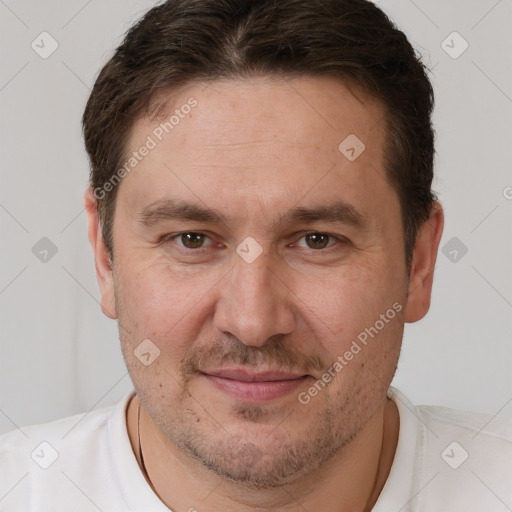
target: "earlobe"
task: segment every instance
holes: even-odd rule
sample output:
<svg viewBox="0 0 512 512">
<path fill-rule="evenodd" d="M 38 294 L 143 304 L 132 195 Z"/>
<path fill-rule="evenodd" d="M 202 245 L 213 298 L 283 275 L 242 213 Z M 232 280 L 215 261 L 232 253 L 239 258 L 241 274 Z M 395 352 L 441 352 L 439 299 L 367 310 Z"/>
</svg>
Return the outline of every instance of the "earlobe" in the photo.
<svg viewBox="0 0 512 512">
<path fill-rule="evenodd" d="M 101 307 L 104 314 L 113 319 L 117 318 L 117 313 L 115 301 L 113 274 L 110 259 L 110 255 L 105 245 L 100 223 L 96 199 L 91 188 L 87 188 L 84 197 L 84 203 L 88 220 L 88 235 L 93 251 L 94 256 L 96 273 L 101 295 Z"/>
<path fill-rule="evenodd" d="M 433 281 L 433 277 L 437 256 L 438 249 L 444 226 L 444 215 L 442 207 L 439 202 L 434 202 L 429 219 L 419 228 L 417 235 L 413 253 L 409 279 L 407 305 L 405 312 L 405 322 L 415 322 L 423 318 L 429 310 Z"/>
</svg>

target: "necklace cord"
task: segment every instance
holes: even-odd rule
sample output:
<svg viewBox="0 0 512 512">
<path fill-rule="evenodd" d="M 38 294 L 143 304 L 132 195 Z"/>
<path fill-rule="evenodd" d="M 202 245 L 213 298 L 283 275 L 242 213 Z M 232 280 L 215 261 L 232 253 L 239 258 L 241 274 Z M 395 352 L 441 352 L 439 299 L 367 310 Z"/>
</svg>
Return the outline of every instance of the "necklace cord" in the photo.
<svg viewBox="0 0 512 512">
<path fill-rule="evenodd" d="M 137 428 L 138 444 L 138 448 L 139 456 L 141 464 L 141 468 L 146 479 L 152 488 L 154 489 L 150 478 L 146 468 L 142 451 L 141 441 L 140 434 L 140 422 L 141 408 L 140 403 L 139 401 L 138 408 L 138 417 Z"/>
</svg>

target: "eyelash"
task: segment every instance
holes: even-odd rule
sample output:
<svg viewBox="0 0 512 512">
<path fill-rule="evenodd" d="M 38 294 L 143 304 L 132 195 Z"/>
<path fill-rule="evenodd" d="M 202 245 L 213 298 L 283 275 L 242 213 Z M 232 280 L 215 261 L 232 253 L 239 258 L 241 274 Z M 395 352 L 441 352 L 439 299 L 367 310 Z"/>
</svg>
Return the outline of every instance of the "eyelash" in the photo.
<svg viewBox="0 0 512 512">
<path fill-rule="evenodd" d="M 343 245 L 347 245 L 351 243 L 350 240 L 345 237 L 324 232 L 316 231 L 300 232 L 300 235 L 296 243 L 309 235 L 324 235 L 329 237 L 329 241 L 330 243 L 332 238 L 336 243 L 320 249 L 316 249 L 305 247 L 301 247 L 304 249 L 308 249 L 315 252 L 326 252 L 335 247 L 340 243 Z M 188 252 L 191 251 L 199 252 L 208 248 L 215 244 L 211 237 L 207 233 L 199 231 L 188 231 L 167 235 L 161 238 L 160 244 L 166 244 L 164 243 L 174 242 L 183 235 L 191 234 L 202 235 L 208 238 L 212 243 L 206 246 L 202 246 L 198 248 L 188 248 L 183 245 L 178 244 L 181 250 Z"/>
</svg>

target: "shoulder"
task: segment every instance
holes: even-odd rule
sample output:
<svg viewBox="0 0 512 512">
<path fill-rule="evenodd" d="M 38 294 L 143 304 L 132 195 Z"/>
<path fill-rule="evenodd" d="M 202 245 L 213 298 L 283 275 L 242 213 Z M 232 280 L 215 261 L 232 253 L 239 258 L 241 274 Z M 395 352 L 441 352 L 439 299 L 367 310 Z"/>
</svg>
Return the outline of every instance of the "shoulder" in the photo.
<svg viewBox="0 0 512 512">
<path fill-rule="evenodd" d="M 22 455 L 28 452 L 30 461 L 32 452 L 39 444 L 45 442 L 49 444 L 52 442 L 60 447 L 71 445 L 79 439 L 82 441 L 86 438 L 94 439 L 104 430 L 118 405 L 114 405 L 87 412 L 82 413 L 45 423 L 25 426 L 18 428 L 0 436 L 0 455 L 2 462 L 10 454 Z M 19 462 L 25 463 L 24 459 Z"/>
<path fill-rule="evenodd" d="M 414 447 L 410 446 L 411 456 L 414 452 L 414 487 L 418 493 L 415 499 L 419 506 L 418 510 L 436 510 L 436 506 L 452 511 L 482 510 L 491 511 L 503 510 L 503 503 L 512 504 L 512 421 L 498 416 L 428 405 L 417 406 L 407 403 L 407 407 L 401 407 L 401 417 L 409 426 L 413 425 L 417 433 Z M 406 400 L 400 393 L 395 391 L 400 400 Z"/>
<path fill-rule="evenodd" d="M 417 407 L 424 421 L 433 426 L 437 427 L 443 432 L 458 432 L 473 438 L 479 436 L 489 441 L 494 440 L 500 440 L 506 445 L 512 444 L 512 420 L 502 418 L 497 415 L 492 415 L 475 412 L 464 411 L 440 406 L 423 405 Z"/>
<path fill-rule="evenodd" d="M 474 470 L 479 469 L 494 472 L 500 467 L 503 469 L 508 468 L 509 475 L 512 471 L 512 421 L 496 416 L 429 405 L 416 407 L 420 417 L 427 430 L 424 436 L 424 442 L 433 447 L 444 448 L 440 453 L 442 459 L 450 466 L 461 465 L 467 460 L 472 459 Z M 450 462 L 449 458 L 456 458 L 456 460 Z"/>
<path fill-rule="evenodd" d="M 115 405 L 71 416 L 43 424 L 37 424 L 22 427 L 0 436 L 0 474 L 7 476 L 0 479 L 0 497 L 5 510 L 18 510 L 22 504 L 26 504 L 28 510 L 30 501 L 37 494 L 39 500 L 54 495 L 63 499 L 66 494 L 62 489 L 68 489 L 73 492 L 73 479 L 86 473 L 101 475 L 109 467 L 109 436 L 112 429 L 118 430 L 122 429 L 122 415 L 132 392 Z M 16 504 L 13 508 L 9 508 L 8 503 Z"/>
</svg>

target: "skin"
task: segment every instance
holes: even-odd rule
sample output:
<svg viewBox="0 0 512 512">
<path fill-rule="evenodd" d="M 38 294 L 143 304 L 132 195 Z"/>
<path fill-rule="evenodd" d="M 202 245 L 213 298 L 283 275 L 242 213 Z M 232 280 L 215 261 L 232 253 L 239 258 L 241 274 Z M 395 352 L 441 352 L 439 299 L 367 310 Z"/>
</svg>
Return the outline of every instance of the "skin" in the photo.
<svg viewBox="0 0 512 512">
<path fill-rule="evenodd" d="M 383 168 L 384 129 L 382 105 L 368 95 L 331 78 L 303 77 L 287 81 L 256 78 L 193 85 L 172 95 L 172 111 L 193 96 L 199 104 L 120 182 L 113 228 L 114 252 L 112 270 L 99 227 L 96 203 L 90 189 L 85 200 L 104 314 L 119 321 L 123 354 L 137 393 L 126 411 L 129 436 L 138 460 L 137 411 L 141 407 L 140 437 L 151 484 L 162 501 L 175 512 L 195 509 L 212 511 L 296 510 L 355 511 L 371 510 L 387 478 L 398 439 L 399 421 L 396 405 L 385 396 L 397 365 L 405 322 L 419 321 L 429 309 L 434 266 L 443 226 L 443 211 L 436 202 L 429 220 L 419 230 L 409 274 L 406 270 L 400 204 Z M 241 367 L 253 372 L 282 368 L 305 376 L 292 391 L 257 404 L 219 389 L 202 371 Z M 307 404 L 299 403 L 298 393 L 307 391 L 351 345 L 358 335 L 377 321 L 396 303 L 402 308 Z M 222 222 L 158 217 L 143 223 L 141 214 L 158 200 L 180 200 L 217 211 L 225 217 Z M 296 207 L 313 208 L 343 200 L 364 216 L 364 225 L 343 222 L 291 220 L 284 215 Z M 162 120 L 145 118 L 136 121 L 129 142 L 129 153 L 139 148 Z M 337 147 L 350 134 L 355 134 L 367 147 L 355 161 L 349 161 Z M 142 365 L 133 352 L 144 339 L 151 339 L 161 353 L 149 366 Z M 236 248 L 248 235 L 258 242 L 263 252 L 250 264 L 237 254 Z M 205 233 L 204 248 L 186 248 L 187 240 L 175 235 L 188 232 Z M 330 234 L 331 238 L 304 236 L 310 232 Z"/>
</svg>

